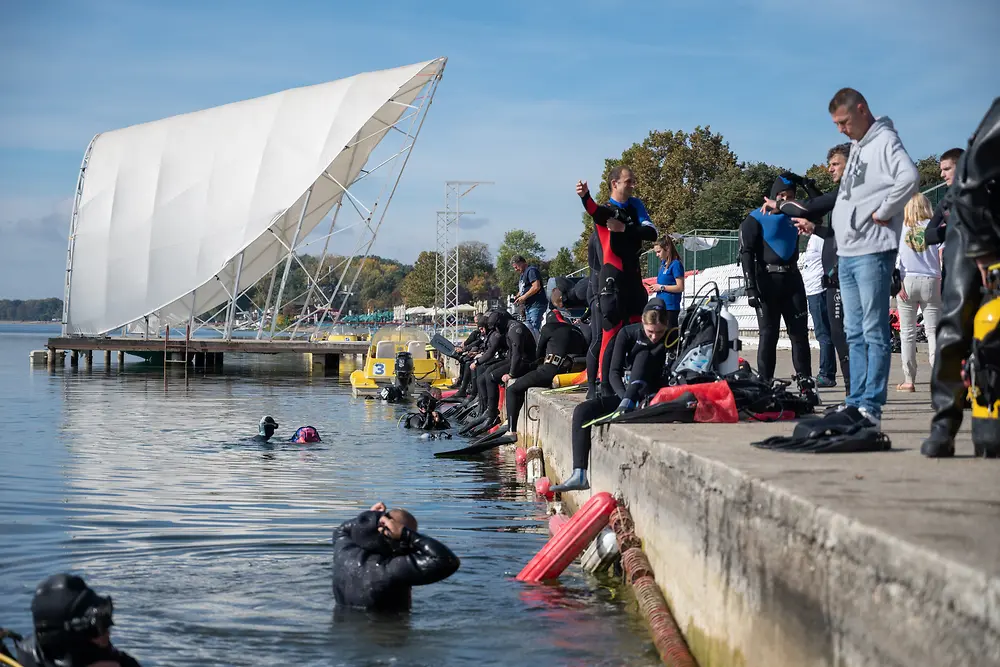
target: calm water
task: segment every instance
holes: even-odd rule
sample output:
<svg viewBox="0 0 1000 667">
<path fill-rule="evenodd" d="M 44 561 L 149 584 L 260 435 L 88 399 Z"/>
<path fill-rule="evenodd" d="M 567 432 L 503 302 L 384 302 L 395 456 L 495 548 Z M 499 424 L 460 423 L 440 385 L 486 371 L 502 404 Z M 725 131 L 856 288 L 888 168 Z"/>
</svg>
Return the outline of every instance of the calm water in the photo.
<svg viewBox="0 0 1000 667">
<path fill-rule="evenodd" d="M 128 356 L 126 371 L 106 373 L 97 354 L 93 371 L 29 369 L 28 354 L 59 328 L 0 324 L 0 403 L 5 421 L 0 446 L 0 626 L 28 632 L 33 586 L 50 574 L 69 570 L 83 575 L 98 591 L 115 597 L 115 641 L 146 665 L 190 664 L 211 665 L 282 664 L 313 665 L 656 665 L 659 660 L 626 592 L 571 567 L 557 586 L 524 586 L 511 578 L 545 542 L 545 507 L 517 483 L 513 456 L 497 454 L 481 461 L 459 462 L 433 459 L 436 442 L 421 441 L 395 424 L 406 408 L 352 398 L 345 378 L 308 377 L 300 357 L 263 358 L 227 356 L 224 375 L 193 376 L 186 387 L 182 372 L 173 371 L 165 391 L 162 372 Z M 379 500 L 411 509 L 425 532 L 444 541 L 462 558 L 461 570 L 443 583 L 415 589 L 411 615 L 389 619 L 334 610 L 330 584 L 331 528 Z M 262 414 L 274 415 L 285 438 L 299 425 L 316 425 L 325 442 L 311 446 L 246 444 Z"/>
</svg>

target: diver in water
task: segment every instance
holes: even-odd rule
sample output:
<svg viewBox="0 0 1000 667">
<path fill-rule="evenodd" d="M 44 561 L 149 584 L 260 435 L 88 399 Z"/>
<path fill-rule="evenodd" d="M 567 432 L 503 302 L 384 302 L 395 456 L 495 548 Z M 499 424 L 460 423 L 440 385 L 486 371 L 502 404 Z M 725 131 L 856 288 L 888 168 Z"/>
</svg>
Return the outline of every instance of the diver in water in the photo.
<svg viewBox="0 0 1000 667">
<path fill-rule="evenodd" d="M 110 642 L 110 629 L 113 624 L 113 606 L 111 597 L 101 597 L 77 575 L 59 574 L 48 578 L 37 587 L 31 606 L 35 634 L 27 639 L 15 641 L 14 646 L 17 661 L 24 667 L 87 667 L 93 665 L 103 667 L 139 667 L 139 663 L 128 654 L 115 648 Z"/>
<path fill-rule="evenodd" d="M 336 604 L 381 611 L 395 611 L 409 609 L 411 602 L 411 587 L 439 582 L 459 570 L 460 560 L 452 551 L 438 541 L 417 532 L 417 520 L 403 508 L 386 511 L 385 505 L 379 502 L 370 509 L 335 529 L 333 535 L 333 590 Z"/>
<path fill-rule="evenodd" d="M 279 424 L 269 415 L 261 418 L 258 425 L 258 435 L 254 436 L 253 440 L 257 442 L 268 442 L 275 432 L 279 427 Z"/>
<path fill-rule="evenodd" d="M 418 400 L 416 404 L 418 412 L 408 414 L 403 425 L 408 429 L 414 428 L 427 431 L 438 430 L 446 430 L 451 428 L 450 423 L 441 414 L 437 409 L 438 401 L 431 393 L 425 392 Z"/>
<path fill-rule="evenodd" d="M 289 440 L 289 442 L 293 442 L 303 444 L 318 442 L 322 441 L 318 432 L 313 426 L 305 426 L 298 428 Z"/>
<path fill-rule="evenodd" d="M 664 381 L 663 372 L 666 360 L 666 348 L 664 342 L 669 320 L 664 302 L 660 299 L 651 299 L 642 314 L 640 323 L 627 325 L 618 332 L 613 342 L 613 353 L 609 368 L 608 381 L 613 393 L 586 400 L 576 406 L 572 418 L 572 432 L 573 473 L 563 484 L 550 487 L 555 493 L 590 489 L 587 473 L 591 444 L 591 427 L 583 427 L 590 421 L 616 410 L 626 412 L 635 409 L 642 400 L 657 393 Z"/>
</svg>

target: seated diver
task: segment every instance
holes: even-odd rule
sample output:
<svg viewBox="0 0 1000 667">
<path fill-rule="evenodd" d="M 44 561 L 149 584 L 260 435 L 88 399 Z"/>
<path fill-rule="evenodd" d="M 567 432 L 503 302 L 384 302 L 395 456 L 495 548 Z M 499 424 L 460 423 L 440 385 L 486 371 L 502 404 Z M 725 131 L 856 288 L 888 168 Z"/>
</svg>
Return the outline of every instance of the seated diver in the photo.
<svg viewBox="0 0 1000 667">
<path fill-rule="evenodd" d="M 272 417 L 268 415 L 261 418 L 258 425 L 259 433 L 252 439 L 257 442 L 268 442 L 271 437 L 273 436 L 279 425 Z"/>
<path fill-rule="evenodd" d="M 336 604 L 382 611 L 408 610 L 411 603 L 411 587 L 435 583 L 452 575 L 460 567 L 460 560 L 452 551 L 438 541 L 417 532 L 417 521 L 408 511 L 396 508 L 387 512 L 384 503 L 378 502 L 370 509 L 335 529 L 333 535 L 333 590 Z"/>
<path fill-rule="evenodd" d="M 104 667 L 139 667 L 139 663 L 128 654 L 115 648 L 110 641 L 110 629 L 113 624 L 113 606 L 111 597 L 101 597 L 78 576 L 66 574 L 57 574 L 49 577 L 37 586 L 31 606 L 35 634 L 26 639 L 15 638 L 14 647 L 17 661 L 24 667 L 86 667 L 92 665 Z"/>
<path fill-rule="evenodd" d="M 485 383 L 485 377 L 495 369 L 503 367 L 507 360 L 507 341 L 506 332 L 509 321 L 513 319 L 510 313 L 498 310 L 494 310 L 487 313 L 484 319 L 486 334 L 486 341 L 483 351 L 478 354 L 472 365 L 473 371 L 473 390 L 470 394 L 470 401 L 474 396 L 478 410 L 473 418 L 471 414 L 466 417 L 476 421 L 485 416 L 487 393 Z"/>
<path fill-rule="evenodd" d="M 617 410 L 624 412 L 632 410 L 645 398 L 655 394 L 664 382 L 664 371 L 667 350 L 663 343 L 668 327 L 668 316 L 662 299 L 651 299 L 642 311 L 641 322 L 623 327 L 615 336 L 609 373 L 597 397 L 583 401 L 575 407 L 572 420 L 573 473 L 564 483 L 550 488 L 553 493 L 588 489 L 587 470 L 591 444 L 591 427 L 583 427 L 590 421 Z M 629 377 L 627 386 L 625 379 L 627 373 Z M 607 387 L 614 391 L 609 395 Z"/>
<path fill-rule="evenodd" d="M 407 429 L 414 428 L 425 430 L 446 430 L 451 428 L 449 422 L 441 414 L 437 409 L 438 401 L 434 396 L 426 392 L 418 399 L 416 405 L 418 412 L 408 414 L 403 424 Z"/>
<path fill-rule="evenodd" d="M 570 371 L 573 364 L 573 357 L 586 355 L 588 344 L 582 331 L 570 322 L 560 310 L 554 308 L 547 315 L 539 337 L 537 358 L 534 369 L 509 382 L 506 389 L 506 409 L 508 421 L 488 437 L 497 444 L 511 444 L 517 442 L 517 429 L 519 414 L 524 404 L 527 390 L 532 387 L 551 387 L 556 375 Z"/>
<path fill-rule="evenodd" d="M 479 314 L 476 319 L 476 326 L 466 339 L 455 348 L 456 354 L 461 366 L 459 387 L 453 398 L 464 398 L 468 396 L 469 388 L 472 378 L 472 371 L 470 367 L 476 355 L 479 351 L 485 335 L 484 314 Z"/>
<path fill-rule="evenodd" d="M 480 435 L 499 423 L 499 387 L 527 373 L 536 359 L 536 341 L 533 331 L 524 323 L 509 317 L 497 319 L 496 329 L 505 334 L 508 354 L 504 361 L 490 367 L 488 371 L 480 374 L 479 381 L 481 416 L 477 421 L 463 429 L 463 434 Z"/>
</svg>

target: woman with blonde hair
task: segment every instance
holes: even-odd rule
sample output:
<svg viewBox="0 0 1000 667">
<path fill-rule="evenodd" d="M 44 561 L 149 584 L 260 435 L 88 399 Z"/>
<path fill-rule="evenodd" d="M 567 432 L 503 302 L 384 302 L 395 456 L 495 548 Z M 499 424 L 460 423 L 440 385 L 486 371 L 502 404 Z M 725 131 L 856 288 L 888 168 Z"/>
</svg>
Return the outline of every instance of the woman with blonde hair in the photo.
<svg viewBox="0 0 1000 667">
<path fill-rule="evenodd" d="M 904 224 L 901 236 L 897 264 L 902 286 L 896 298 L 899 315 L 903 376 L 903 382 L 896 387 L 898 391 L 913 392 L 916 375 L 916 336 L 918 307 L 923 313 L 925 330 L 929 347 L 929 364 L 933 369 L 936 349 L 936 332 L 941 308 L 941 272 L 939 247 L 927 245 L 925 238 L 928 223 L 933 215 L 933 209 L 926 196 L 917 192 L 904 208 Z"/>
</svg>

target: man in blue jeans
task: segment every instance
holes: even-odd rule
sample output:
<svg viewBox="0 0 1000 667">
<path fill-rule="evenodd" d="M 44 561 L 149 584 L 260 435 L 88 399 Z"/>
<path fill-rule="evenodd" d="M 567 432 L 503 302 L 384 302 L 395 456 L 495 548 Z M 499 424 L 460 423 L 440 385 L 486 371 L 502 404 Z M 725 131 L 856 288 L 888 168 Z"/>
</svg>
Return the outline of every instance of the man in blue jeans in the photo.
<svg viewBox="0 0 1000 667">
<path fill-rule="evenodd" d="M 515 300 L 515 304 L 525 309 L 525 322 L 537 337 L 540 331 L 542 318 L 547 307 L 547 299 L 542 286 L 541 275 L 537 267 L 528 265 L 524 257 L 519 255 L 512 258 L 512 266 L 520 275 L 518 287 L 518 296 Z"/>
<path fill-rule="evenodd" d="M 805 288 L 808 308 L 813 324 L 814 335 L 820 347 L 820 367 L 816 382 L 817 387 L 827 388 L 836 386 L 836 353 L 833 342 L 827 304 L 827 293 L 823 283 L 823 263 L 822 259 L 824 239 L 815 235 L 811 235 L 803 256 L 801 272 Z"/>
<path fill-rule="evenodd" d="M 899 244 L 905 204 L 919 188 L 919 175 L 888 117 L 875 118 L 861 92 L 845 87 L 836 93 L 828 107 L 833 121 L 841 132 L 851 139 L 851 149 L 832 213 L 832 226 L 838 247 L 840 288 L 844 310 L 844 325 L 850 351 L 850 392 L 843 406 L 830 418 L 880 430 L 883 405 L 886 401 L 891 355 L 889 312 L 891 277 Z"/>
</svg>

